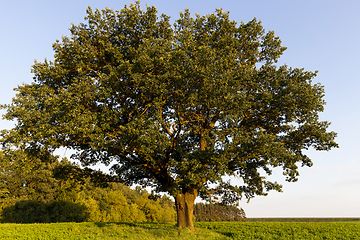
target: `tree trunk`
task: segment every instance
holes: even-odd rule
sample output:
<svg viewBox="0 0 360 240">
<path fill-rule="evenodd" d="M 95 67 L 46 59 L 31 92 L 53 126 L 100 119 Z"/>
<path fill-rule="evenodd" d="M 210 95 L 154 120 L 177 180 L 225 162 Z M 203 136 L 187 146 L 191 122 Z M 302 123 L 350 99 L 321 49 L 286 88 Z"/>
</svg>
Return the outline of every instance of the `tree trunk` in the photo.
<svg viewBox="0 0 360 240">
<path fill-rule="evenodd" d="M 198 191 L 193 189 L 192 190 L 182 193 L 177 194 L 175 201 L 177 212 L 177 223 L 179 228 L 185 228 L 187 227 L 194 228 L 193 221 L 193 217 L 194 203 L 196 196 L 197 198 Z"/>
</svg>

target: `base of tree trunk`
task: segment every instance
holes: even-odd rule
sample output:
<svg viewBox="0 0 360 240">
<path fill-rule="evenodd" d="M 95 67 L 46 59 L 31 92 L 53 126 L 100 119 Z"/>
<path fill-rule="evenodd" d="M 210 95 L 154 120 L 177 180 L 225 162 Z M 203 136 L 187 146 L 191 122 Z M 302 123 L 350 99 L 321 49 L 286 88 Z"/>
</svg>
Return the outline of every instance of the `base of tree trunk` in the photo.
<svg viewBox="0 0 360 240">
<path fill-rule="evenodd" d="M 177 213 L 177 224 L 179 228 L 189 228 L 194 229 L 193 220 L 194 201 L 198 193 L 197 190 L 192 190 L 184 193 L 180 193 L 175 197 L 175 201 Z"/>
</svg>

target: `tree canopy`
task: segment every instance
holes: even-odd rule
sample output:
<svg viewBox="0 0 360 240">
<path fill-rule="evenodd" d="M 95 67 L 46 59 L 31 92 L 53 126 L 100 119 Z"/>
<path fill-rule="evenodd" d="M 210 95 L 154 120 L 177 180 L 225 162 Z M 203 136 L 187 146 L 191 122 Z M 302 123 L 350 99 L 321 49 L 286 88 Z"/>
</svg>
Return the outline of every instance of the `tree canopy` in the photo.
<svg viewBox="0 0 360 240">
<path fill-rule="evenodd" d="M 71 36 L 56 42 L 53 47 L 55 53 L 53 61 L 35 62 L 33 67 L 34 83 L 21 85 L 16 89 L 17 93 L 11 104 L 3 105 L 7 112 L 4 117 L 9 120 L 18 120 L 14 129 L 2 132 L 3 145 L 18 144 L 30 150 L 45 149 L 50 151 L 62 147 L 74 149 L 77 153 L 72 156 L 86 165 L 100 163 L 111 164 L 111 170 L 127 185 L 137 184 L 154 187 L 156 192 L 167 192 L 176 199 L 179 227 L 193 226 L 192 221 L 193 202 L 197 196 L 209 201 L 219 195 L 225 204 L 236 202 L 243 196 L 250 199 L 257 195 L 265 195 L 270 190 L 281 190 L 280 184 L 266 180 L 276 166 L 282 168 L 287 181 L 296 181 L 299 174 L 298 165 L 311 166 L 312 162 L 304 150 L 311 148 L 322 151 L 338 146 L 334 141 L 336 133 L 326 131 L 330 123 L 319 120 L 319 112 L 323 111 L 325 103 L 323 86 L 312 82 L 317 73 L 275 64 L 286 49 L 273 31 L 266 32 L 259 21 L 254 19 L 247 23 L 231 21 L 228 13 L 218 9 L 212 14 L 192 17 L 186 9 L 172 27 L 169 16 L 163 14 L 159 17 L 155 7 L 139 8 L 141 3 L 137 2 L 118 11 L 87 9 L 86 22 L 70 27 Z M 242 179 L 242 184 L 235 185 L 223 180 L 224 176 L 233 176 Z"/>
</svg>

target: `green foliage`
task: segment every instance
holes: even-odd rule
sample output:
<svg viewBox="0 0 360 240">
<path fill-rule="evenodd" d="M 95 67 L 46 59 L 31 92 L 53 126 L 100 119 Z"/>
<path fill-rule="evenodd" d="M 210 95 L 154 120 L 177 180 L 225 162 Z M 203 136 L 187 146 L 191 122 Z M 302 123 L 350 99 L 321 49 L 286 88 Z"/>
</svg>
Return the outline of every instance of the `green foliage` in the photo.
<svg viewBox="0 0 360 240">
<path fill-rule="evenodd" d="M 41 201 L 29 200 L 22 200 L 20 201 L 16 201 L 14 205 L 4 208 L 1 214 L 2 220 L 3 222 L 18 223 L 38 223 L 61 222 L 81 222 L 85 221 L 89 219 L 87 208 L 84 205 L 68 201 L 63 201 L 57 200 L 47 203 Z"/>
<path fill-rule="evenodd" d="M 53 176 L 54 169 L 57 164 L 57 158 L 45 152 L 37 152 L 37 157 L 34 156 L 25 151 L 18 150 L 14 151 L 8 150 L 0 151 L 0 211 L 5 208 L 13 205 L 18 201 L 35 201 L 42 202 L 45 204 L 55 200 L 57 196 L 58 181 Z"/>
<path fill-rule="evenodd" d="M 194 207 L 194 213 L 197 222 L 209 222 L 232 221 L 245 221 L 246 219 L 246 215 L 243 209 L 232 205 L 225 205 L 217 203 L 213 204 L 196 203 Z"/>
<path fill-rule="evenodd" d="M 90 169 L 82 169 L 78 166 L 72 164 L 64 158 L 60 163 L 55 156 L 47 155 L 41 159 L 21 151 L 16 151 L 0 151 L 0 158 L 0 174 L 1 192 L 3 193 L 0 198 L 1 221 L 19 223 L 50 222 L 80 222 L 84 221 L 103 222 L 174 222 L 176 215 L 174 208 L 174 203 L 165 197 L 154 200 L 149 199 L 150 194 L 139 189 L 133 190 L 119 183 L 103 182 L 116 179 L 114 178 Z"/>
<path fill-rule="evenodd" d="M 297 165 L 312 166 L 312 162 L 304 150 L 312 148 L 323 152 L 338 146 L 335 141 L 336 133 L 327 131 L 329 122 L 319 120 L 319 112 L 324 111 L 324 86 L 311 82 L 317 73 L 275 64 L 286 48 L 281 45 L 281 40 L 271 31 L 266 32 L 258 19 L 238 24 L 230 19 L 229 13 L 218 9 L 210 15 L 191 17 L 189 10 L 182 12 L 172 28 L 167 15 L 158 17 L 156 7 L 150 7 L 141 11 L 139 1 L 118 11 L 107 9 L 94 11 L 89 7 L 85 18 L 86 22 L 69 28 L 72 35 L 54 43 L 54 61 L 35 62 L 33 67 L 34 83 L 21 85 L 16 89 L 17 93 L 11 104 L 1 106 L 6 110 L 5 119 L 18 121 L 15 128 L 1 133 L 3 145 L 16 144 L 31 150 L 51 151 L 61 147 L 73 148 L 76 152 L 75 157 L 85 165 L 114 163 L 111 169 L 126 185 L 138 184 L 155 187 L 155 191 L 169 192 L 173 197 L 183 194 L 194 200 L 196 194 L 208 201 L 219 195 L 225 204 L 238 201 L 242 196 L 250 199 L 257 195 L 266 195 L 269 190 L 281 191 L 281 185 L 266 179 L 275 167 L 282 168 L 287 181 L 296 181 L 299 174 Z M 222 180 L 224 176 L 238 177 L 244 181 L 242 185 L 236 186 Z"/>
</svg>

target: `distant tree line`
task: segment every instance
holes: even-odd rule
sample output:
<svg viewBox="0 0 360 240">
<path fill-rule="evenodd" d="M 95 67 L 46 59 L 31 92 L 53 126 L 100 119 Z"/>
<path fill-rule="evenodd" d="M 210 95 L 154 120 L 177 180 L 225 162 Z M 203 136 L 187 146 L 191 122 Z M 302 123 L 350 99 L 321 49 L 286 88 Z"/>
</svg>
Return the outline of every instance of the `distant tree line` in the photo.
<svg viewBox="0 0 360 240">
<path fill-rule="evenodd" d="M 132 189 L 120 183 L 117 178 L 89 168 L 81 168 L 64 158 L 60 160 L 56 157 L 46 152 L 30 152 L 18 150 L 14 151 L 0 151 L 0 221 L 14 223 L 59 222 L 81 222 L 85 221 L 98 222 L 176 222 L 176 211 L 174 202 L 167 196 L 155 197 L 139 187 Z M 218 204 L 207 204 L 199 203 L 195 205 L 194 214 L 197 221 L 241 221 L 245 219 L 245 214 L 243 210 L 233 206 L 226 206 Z"/>
<path fill-rule="evenodd" d="M 246 219 L 246 215 L 244 210 L 235 206 L 231 205 L 226 205 L 218 203 L 212 204 L 197 203 L 194 207 L 194 213 L 196 220 L 196 221 L 203 222 L 207 222 L 230 221 L 245 221 Z"/>
</svg>

